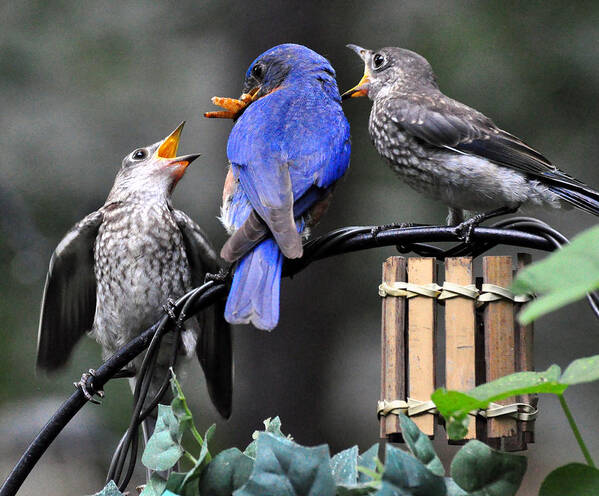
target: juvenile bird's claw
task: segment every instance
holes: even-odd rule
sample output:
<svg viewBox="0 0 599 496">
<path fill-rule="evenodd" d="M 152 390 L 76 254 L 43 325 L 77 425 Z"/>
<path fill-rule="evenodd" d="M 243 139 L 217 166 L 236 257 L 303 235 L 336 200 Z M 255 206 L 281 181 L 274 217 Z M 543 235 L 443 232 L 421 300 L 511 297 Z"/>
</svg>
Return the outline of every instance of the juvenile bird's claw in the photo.
<svg viewBox="0 0 599 496">
<path fill-rule="evenodd" d="M 466 243 L 470 244 L 474 228 L 478 226 L 483 222 L 498 216 L 514 213 L 519 209 L 519 205 L 514 207 L 503 207 L 487 212 L 480 213 L 467 220 L 462 222 L 455 227 L 455 231 L 459 238 Z"/>
<path fill-rule="evenodd" d="M 166 303 L 163 306 L 163 308 L 170 318 L 175 324 L 178 329 L 183 330 L 183 323 L 186 319 L 184 312 L 180 312 L 178 318 L 175 312 L 176 302 L 173 298 L 168 298 Z"/>
<path fill-rule="evenodd" d="M 164 311 L 167 313 L 170 319 L 176 322 L 178 319 L 174 311 L 176 307 L 176 302 L 173 298 L 168 298 L 166 303 L 163 306 Z"/>
<path fill-rule="evenodd" d="M 474 228 L 478 226 L 482 221 L 486 220 L 486 216 L 482 214 L 479 214 L 461 223 L 455 227 L 455 231 L 459 239 L 465 243 L 470 245 Z"/>
<path fill-rule="evenodd" d="M 379 233 L 385 231 L 389 229 L 402 228 L 413 227 L 415 223 L 411 223 L 409 222 L 407 223 L 394 223 L 376 226 L 371 229 L 371 236 L 376 238 Z"/>
<path fill-rule="evenodd" d="M 94 398 L 94 394 L 98 396 L 101 400 L 106 396 L 103 390 L 94 391 L 93 384 L 90 386 L 88 386 L 88 379 L 95 377 L 96 373 L 94 369 L 89 369 L 89 371 L 82 374 L 81 379 L 77 382 L 73 383 L 74 387 L 81 390 L 87 400 L 95 404 L 101 404 L 101 401 Z"/>
</svg>

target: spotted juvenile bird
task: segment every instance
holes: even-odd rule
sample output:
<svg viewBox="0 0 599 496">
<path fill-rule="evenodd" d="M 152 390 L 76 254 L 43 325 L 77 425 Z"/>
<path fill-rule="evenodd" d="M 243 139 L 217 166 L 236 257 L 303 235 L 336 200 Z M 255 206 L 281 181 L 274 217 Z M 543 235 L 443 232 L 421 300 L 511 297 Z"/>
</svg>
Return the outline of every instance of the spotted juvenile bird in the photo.
<svg viewBox="0 0 599 496">
<path fill-rule="evenodd" d="M 252 323 L 260 329 L 272 330 L 278 323 L 280 283 L 283 257 L 296 258 L 302 255 L 302 234 L 322 216 L 328 205 L 334 184 L 348 170 L 350 154 L 349 126 L 340 105 L 341 101 L 333 68 L 324 57 L 301 45 L 285 44 L 270 49 L 253 61 L 245 76 L 242 97 L 238 100 L 216 98 L 212 101 L 230 110 L 207 116 L 234 117 L 236 121 L 228 140 L 227 153 L 231 166 L 224 187 L 221 219 L 231 236 L 222 248 L 221 256 L 229 262 L 238 261 L 224 316 L 231 323 Z"/>
<path fill-rule="evenodd" d="M 217 255 L 199 226 L 183 212 L 172 208 L 171 193 L 191 162 L 200 155 L 176 156 L 183 123 L 164 140 L 147 147 L 136 149 L 125 157 L 105 204 L 79 222 L 66 234 L 52 255 L 43 296 L 38 341 L 37 367 L 51 372 L 65 365 L 76 343 L 88 331 L 102 346 L 104 359 L 108 357 L 159 319 L 168 300 L 178 298 L 194 287 L 203 284 L 205 273 L 218 271 Z M 186 322 L 178 353 L 187 356 L 195 352 L 204 370 L 210 395 L 219 412 L 225 417 L 230 416 L 232 389 L 232 357 L 230 329 L 223 317 L 223 308 L 210 308 Z M 152 399 L 167 373 L 176 333 L 166 333 L 161 345 L 148 396 Z M 140 356 L 129 365 L 128 372 L 136 374 L 141 363 Z"/>
<path fill-rule="evenodd" d="M 393 47 L 384 48 L 376 52 L 353 45 L 347 45 L 361 57 L 365 65 L 364 75 L 358 85 L 343 94 L 343 98 L 367 96 L 374 102 L 369 119 L 369 133 L 378 152 L 389 161 L 394 171 L 409 185 L 418 191 L 449 206 L 448 224 L 457 225 L 464 220 L 465 211 L 495 213 L 507 213 L 525 205 L 547 206 L 556 208 L 571 205 L 599 216 L 599 192 L 559 170 L 542 155 L 514 136 L 499 128 L 485 115 L 444 95 L 439 89 L 433 70 L 425 58 L 409 50 Z M 475 222 L 482 220 L 487 215 L 481 214 L 470 219 Z"/>
</svg>

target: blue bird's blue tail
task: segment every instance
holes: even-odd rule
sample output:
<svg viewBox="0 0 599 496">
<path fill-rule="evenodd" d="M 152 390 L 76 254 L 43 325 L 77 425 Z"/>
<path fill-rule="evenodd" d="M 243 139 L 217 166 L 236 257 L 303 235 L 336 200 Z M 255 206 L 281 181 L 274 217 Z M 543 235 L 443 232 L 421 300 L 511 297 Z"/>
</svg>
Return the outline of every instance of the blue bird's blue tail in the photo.
<svg viewBox="0 0 599 496">
<path fill-rule="evenodd" d="M 279 304 L 281 273 L 283 260 L 283 256 L 274 240 L 270 238 L 262 242 L 241 259 L 234 274 L 232 285 L 225 308 L 225 319 L 232 324 L 243 324 L 252 323 L 255 327 L 265 330 L 272 330 L 277 325 L 279 317 Z"/>
</svg>

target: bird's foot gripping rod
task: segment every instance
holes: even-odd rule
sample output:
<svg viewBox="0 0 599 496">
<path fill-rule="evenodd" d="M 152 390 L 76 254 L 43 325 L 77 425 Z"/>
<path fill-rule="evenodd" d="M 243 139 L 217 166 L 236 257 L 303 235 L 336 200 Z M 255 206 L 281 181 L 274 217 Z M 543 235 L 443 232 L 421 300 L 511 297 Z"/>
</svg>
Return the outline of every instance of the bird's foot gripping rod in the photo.
<svg viewBox="0 0 599 496">
<path fill-rule="evenodd" d="M 514 213 L 519 209 L 519 205 L 515 207 L 503 207 L 493 210 L 475 215 L 469 219 L 466 220 L 455 226 L 455 230 L 459 238 L 466 243 L 470 243 L 474 228 L 478 226 L 485 221 L 500 216 Z"/>
<path fill-rule="evenodd" d="M 101 389 L 95 390 L 93 383 L 93 379 L 97 372 L 93 369 L 89 369 L 88 372 L 83 373 L 80 380 L 77 382 L 72 383 L 76 389 L 80 389 L 88 401 L 95 404 L 101 404 L 101 400 L 105 397 L 105 392 Z M 95 399 L 93 395 L 97 395 L 100 399 L 100 400 Z"/>
</svg>

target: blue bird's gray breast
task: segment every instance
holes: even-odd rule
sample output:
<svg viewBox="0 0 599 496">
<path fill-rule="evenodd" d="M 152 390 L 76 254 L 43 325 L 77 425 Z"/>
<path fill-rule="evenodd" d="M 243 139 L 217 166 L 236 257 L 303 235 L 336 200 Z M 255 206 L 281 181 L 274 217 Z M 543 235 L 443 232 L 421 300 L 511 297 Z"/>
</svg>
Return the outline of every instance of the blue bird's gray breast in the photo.
<svg viewBox="0 0 599 496">
<path fill-rule="evenodd" d="M 182 236 L 167 206 L 158 204 L 131 204 L 127 203 L 107 211 L 97 237 L 95 247 L 95 272 L 97 284 L 96 311 L 92 333 L 104 348 L 105 355 L 112 353 L 155 322 L 163 312 L 162 307 L 169 298 L 177 298 L 191 288 L 191 276 Z"/>
</svg>

